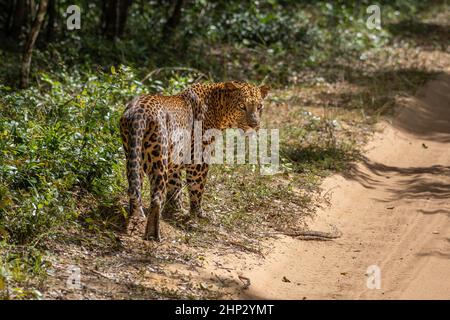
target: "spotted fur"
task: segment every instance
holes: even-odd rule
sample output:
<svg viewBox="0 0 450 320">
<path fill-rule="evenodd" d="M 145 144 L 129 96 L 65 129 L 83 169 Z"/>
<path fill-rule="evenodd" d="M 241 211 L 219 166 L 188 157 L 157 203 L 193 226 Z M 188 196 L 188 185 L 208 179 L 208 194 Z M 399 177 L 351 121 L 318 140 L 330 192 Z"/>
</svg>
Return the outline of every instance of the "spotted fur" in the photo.
<svg viewBox="0 0 450 320">
<path fill-rule="evenodd" d="M 194 148 L 193 127 L 195 121 L 202 121 L 202 130 L 215 129 L 239 128 L 246 131 L 250 129 L 258 129 L 263 106 L 262 102 L 270 89 L 266 86 L 259 87 L 246 83 L 232 81 L 223 83 L 207 84 L 195 84 L 178 95 L 170 96 L 148 95 L 136 98 L 127 105 L 120 121 L 120 130 L 127 161 L 127 174 L 129 185 L 128 193 L 130 201 L 130 217 L 137 214 L 143 214 L 141 194 L 142 185 L 145 174 L 149 177 L 151 184 L 151 209 L 147 221 L 144 239 L 151 239 L 160 240 L 160 215 L 168 215 L 181 210 L 182 170 L 186 170 L 186 178 L 190 199 L 190 211 L 192 215 L 203 216 L 201 203 L 208 171 L 208 164 L 202 159 L 196 163 L 181 163 L 173 160 L 178 154 L 176 130 L 183 129 L 191 133 L 189 138 L 192 152 Z"/>
</svg>

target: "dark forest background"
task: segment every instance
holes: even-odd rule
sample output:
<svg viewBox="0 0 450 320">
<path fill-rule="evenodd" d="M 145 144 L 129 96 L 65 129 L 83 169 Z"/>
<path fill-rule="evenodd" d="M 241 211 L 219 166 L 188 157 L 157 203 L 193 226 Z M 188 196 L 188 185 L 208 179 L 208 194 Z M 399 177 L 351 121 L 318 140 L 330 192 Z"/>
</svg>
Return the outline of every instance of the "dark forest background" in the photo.
<svg viewBox="0 0 450 320">
<path fill-rule="evenodd" d="M 36 80 L 36 71 L 55 70 L 62 66 L 84 71 L 99 67 L 104 70 L 112 65 L 122 64 L 135 68 L 141 76 L 150 71 L 162 67 L 192 67 L 215 79 L 238 78 L 261 80 L 268 76 L 273 83 L 286 84 L 292 73 L 304 68 L 314 67 L 337 58 L 345 58 L 370 47 L 383 45 L 389 39 L 386 31 L 373 32 L 365 26 L 368 16 L 366 10 L 372 1 L 290 1 L 286 0 L 252 1 L 160 0 L 156 1 L 132 0 L 79 1 L 51 0 L 45 1 L 23 0 L 2 1 L 0 8 L 0 24 L 2 33 L 3 67 L 2 78 L 14 85 L 18 79 L 11 64 L 18 64 L 17 59 L 26 46 L 39 11 L 40 4 L 46 7 L 36 44 L 37 53 L 32 66 L 32 79 Z M 412 18 L 418 12 L 429 6 L 428 2 L 397 0 L 376 2 L 383 8 L 382 19 L 386 21 L 403 17 Z M 81 30 L 67 31 L 65 13 L 67 8 L 74 3 L 81 8 Z"/>
</svg>

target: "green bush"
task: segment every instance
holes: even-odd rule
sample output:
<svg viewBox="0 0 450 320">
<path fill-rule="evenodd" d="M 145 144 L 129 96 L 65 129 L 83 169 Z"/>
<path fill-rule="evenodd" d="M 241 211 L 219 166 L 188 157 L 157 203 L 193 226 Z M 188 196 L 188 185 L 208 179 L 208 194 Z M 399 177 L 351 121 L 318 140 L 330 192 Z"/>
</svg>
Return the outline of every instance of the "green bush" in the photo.
<svg viewBox="0 0 450 320">
<path fill-rule="evenodd" d="M 118 119 L 125 103 L 131 96 L 142 94 L 146 89 L 136 80 L 133 71 L 121 66 L 117 72 L 113 67 L 110 73 L 84 74 L 63 72 L 56 77 L 41 73 L 39 86 L 20 91 L 13 91 L 7 86 L 0 86 L 0 148 L 2 155 L 0 159 L 0 230 L 3 230 L 2 237 L 7 237 L 13 242 L 23 243 L 55 225 L 60 221 L 77 215 L 76 202 L 79 193 L 88 192 L 98 197 L 110 197 L 117 188 L 120 175 L 117 171 L 123 169 L 120 165 L 123 157 L 118 129 Z"/>
</svg>

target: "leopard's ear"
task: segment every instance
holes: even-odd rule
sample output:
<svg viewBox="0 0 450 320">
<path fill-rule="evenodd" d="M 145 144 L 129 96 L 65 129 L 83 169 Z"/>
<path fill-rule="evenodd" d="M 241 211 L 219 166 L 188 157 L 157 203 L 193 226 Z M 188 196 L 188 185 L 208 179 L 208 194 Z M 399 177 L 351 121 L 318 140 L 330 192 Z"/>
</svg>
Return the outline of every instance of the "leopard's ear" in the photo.
<svg viewBox="0 0 450 320">
<path fill-rule="evenodd" d="M 267 85 L 263 85 L 259 87 L 261 93 L 261 97 L 264 99 L 267 95 L 271 88 L 269 88 L 271 87 Z"/>
<path fill-rule="evenodd" d="M 234 81 L 229 81 L 224 83 L 224 87 L 227 91 L 228 90 L 232 91 L 240 89 L 240 87 L 238 83 Z"/>
</svg>

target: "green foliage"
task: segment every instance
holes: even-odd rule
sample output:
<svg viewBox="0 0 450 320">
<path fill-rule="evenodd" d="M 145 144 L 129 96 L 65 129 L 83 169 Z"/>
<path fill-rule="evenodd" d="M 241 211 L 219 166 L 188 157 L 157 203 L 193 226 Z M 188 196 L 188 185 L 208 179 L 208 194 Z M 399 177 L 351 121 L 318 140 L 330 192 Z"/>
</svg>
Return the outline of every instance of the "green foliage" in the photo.
<svg viewBox="0 0 450 320">
<path fill-rule="evenodd" d="M 152 2 L 131 6 L 128 16 L 126 36 L 109 42 L 99 34 L 101 3 L 96 1 L 76 1 L 83 11 L 83 27 L 79 31 L 62 32 L 55 35 L 55 42 L 46 42 L 41 36 L 42 50 L 35 50 L 33 61 L 34 71 L 43 70 L 49 74 L 56 69 L 76 67 L 89 73 L 100 67 L 104 72 L 106 66 L 123 64 L 135 68 L 139 76 L 143 77 L 144 73 L 162 67 L 188 67 L 197 69 L 217 80 L 229 78 L 260 80 L 267 77 L 273 85 L 285 85 L 291 82 L 291 74 L 301 69 L 318 67 L 325 63 L 331 63 L 337 59 L 350 59 L 371 48 L 381 47 L 391 38 L 390 29 L 385 27 L 391 22 L 406 18 L 410 20 L 423 5 L 416 1 L 381 1 L 382 11 L 382 30 L 371 30 L 366 27 L 367 13 L 366 8 L 373 3 L 369 1 L 356 2 L 350 1 L 292 1 L 273 0 L 244 2 L 236 1 L 202 1 L 188 2 L 183 9 L 180 24 L 173 32 L 172 40 L 161 39 L 161 33 L 170 10 L 169 2 Z M 0 56 L 5 62 L 0 78 L 12 83 L 17 82 L 17 73 L 13 72 L 15 62 L 7 52 L 0 52 Z M 64 1 L 59 7 L 61 16 L 68 2 Z"/>
<path fill-rule="evenodd" d="M 31 299 L 29 298 L 39 299 L 41 295 L 40 291 L 36 289 L 26 287 L 18 286 L 17 285 L 28 281 L 31 273 L 34 277 L 36 282 L 32 285 L 38 285 L 46 276 L 46 271 L 50 264 L 43 256 L 40 251 L 32 247 L 25 249 L 19 249 L 9 245 L 4 242 L 0 241 L 0 300 L 9 299 Z"/>
<path fill-rule="evenodd" d="M 8 86 L 0 86 L 0 131 L 1 137 L 0 148 L 2 155 L 0 159 L 0 228 L 3 232 L 2 236 L 12 242 L 24 243 L 55 225 L 60 221 L 77 215 L 76 200 L 80 193 L 89 192 L 98 197 L 114 194 L 119 182 L 116 170 L 122 158 L 121 144 L 118 129 L 118 118 L 125 102 L 133 96 L 141 94 L 145 91 L 140 82 L 136 80 L 132 71 L 125 67 L 120 67 L 117 71 L 112 67 L 110 73 L 85 74 L 62 72 L 57 76 L 42 74 L 38 86 L 22 91 L 12 91 Z"/>
<path fill-rule="evenodd" d="M 289 126 L 282 131 L 282 143 L 280 152 L 282 160 L 282 165 L 287 172 L 310 173 L 323 176 L 331 172 L 341 172 L 346 170 L 351 163 L 357 159 L 359 155 L 355 142 L 352 137 L 339 137 L 337 136 L 341 130 L 339 122 L 325 117 L 320 117 L 314 116 L 308 112 L 303 112 L 304 124 L 296 126 Z"/>
</svg>

